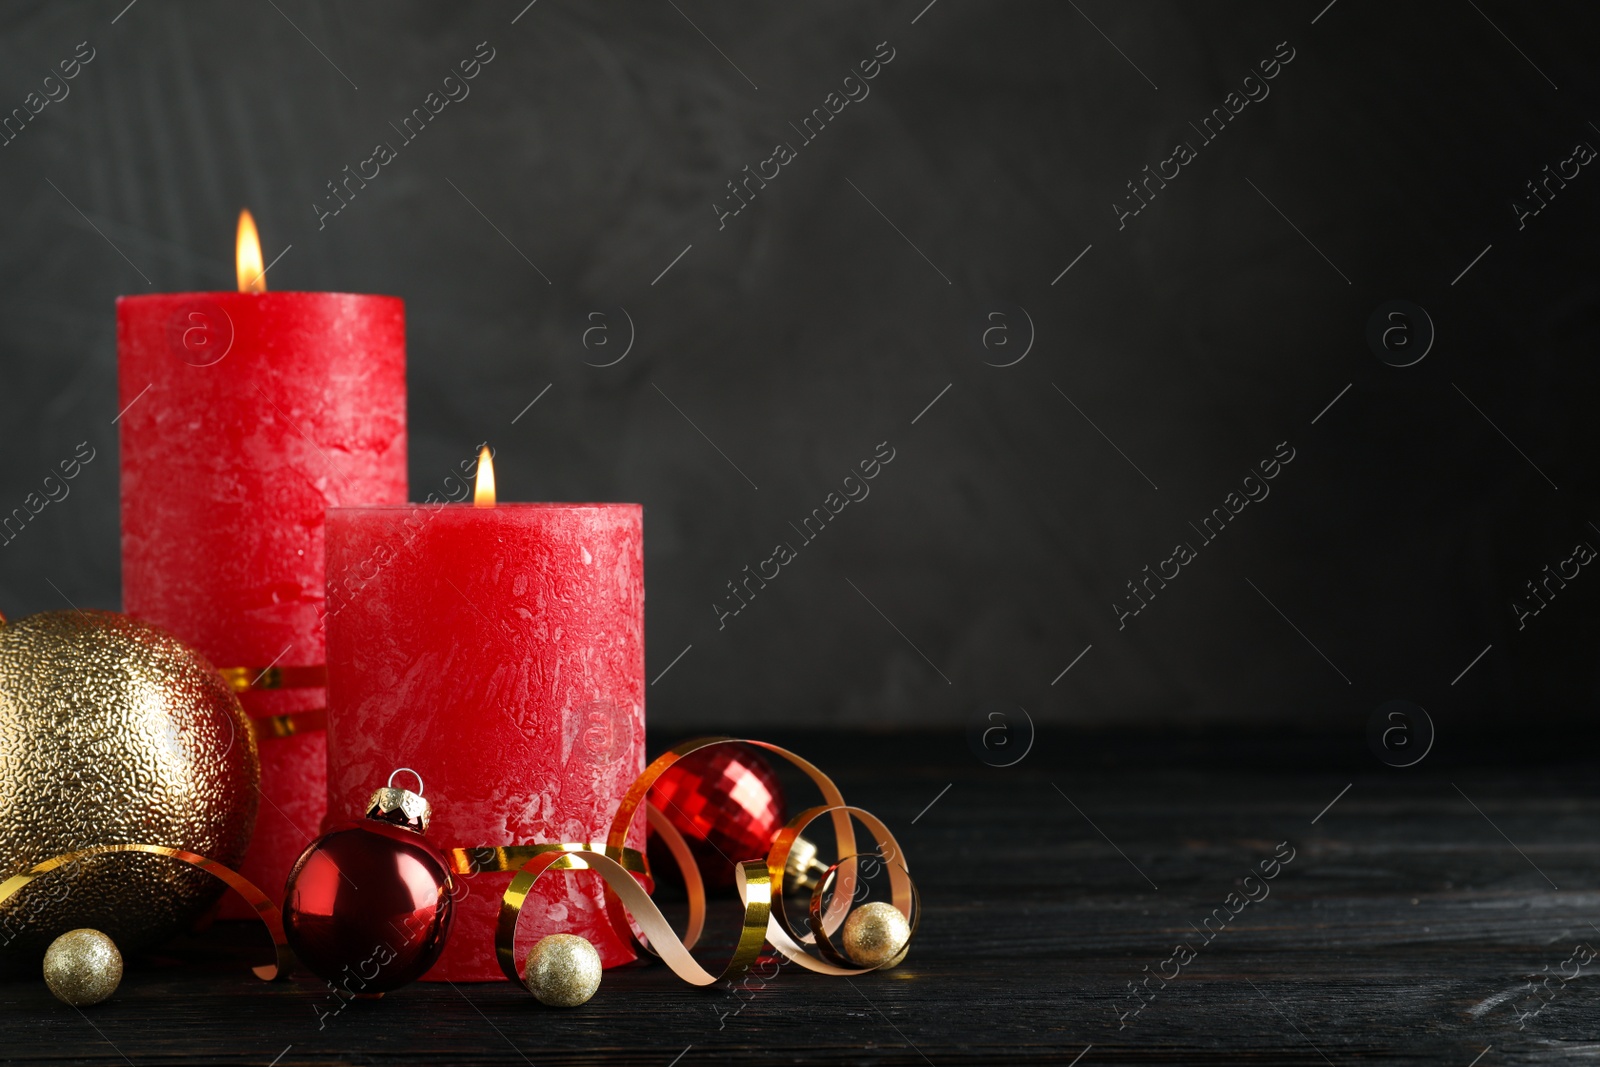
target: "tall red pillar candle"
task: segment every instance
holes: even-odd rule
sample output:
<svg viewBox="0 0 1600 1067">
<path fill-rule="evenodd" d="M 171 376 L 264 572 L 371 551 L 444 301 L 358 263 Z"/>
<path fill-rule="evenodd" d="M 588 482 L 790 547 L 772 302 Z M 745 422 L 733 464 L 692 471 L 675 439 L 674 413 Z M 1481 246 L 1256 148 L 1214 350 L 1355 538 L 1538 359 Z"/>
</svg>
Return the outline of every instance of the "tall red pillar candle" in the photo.
<svg viewBox="0 0 1600 1067">
<path fill-rule="evenodd" d="M 323 512 L 331 504 L 396 502 L 406 498 L 404 303 L 393 297 L 331 293 L 211 292 L 124 297 L 117 303 L 123 583 L 123 611 L 164 627 L 223 668 L 280 668 L 262 680 L 319 681 L 323 661 Z M 325 736 L 316 713 L 326 696 L 321 687 L 246 690 L 240 700 L 259 727 L 263 802 L 243 873 L 276 901 L 295 858 L 320 830 L 326 803 Z"/>
<path fill-rule="evenodd" d="M 419 773 L 434 813 L 429 835 L 445 848 L 603 840 L 625 790 L 644 768 L 644 702 L 642 508 L 635 504 L 446 504 L 336 509 L 328 512 L 329 819 L 358 817 L 374 783 L 402 765 Z M 606 921 L 601 881 L 590 871 L 541 878 L 524 913 L 523 946 L 549 933 L 577 933 L 595 945 L 607 967 L 633 958 Z M 449 945 L 424 980 L 500 981 L 493 934 L 509 873 L 482 872 L 458 877 L 457 912 Z M 643 848 L 642 825 L 631 847 Z"/>
</svg>

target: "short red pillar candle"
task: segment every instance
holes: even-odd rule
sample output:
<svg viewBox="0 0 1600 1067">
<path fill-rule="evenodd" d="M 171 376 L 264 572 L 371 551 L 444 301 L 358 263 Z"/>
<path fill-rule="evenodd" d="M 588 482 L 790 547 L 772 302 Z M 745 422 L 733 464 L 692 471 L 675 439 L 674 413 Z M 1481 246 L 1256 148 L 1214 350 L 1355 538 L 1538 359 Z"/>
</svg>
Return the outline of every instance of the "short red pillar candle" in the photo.
<svg viewBox="0 0 1600 1067">
<path fill-rule="evenodd" d="M 603 840 L 623 794 L 644 767 L 644 701 L 642 508 L 634 504 L 511 504 L 453 504 L 331 509 L 328 513 L 329 820 L 360 816 L 374 781 L 403 765 L 420 773 L 435 814 L 429 835 L 443 848 Z M 551 933 L 575 933 L 593 942 L 607 967 L 633 958 L 606 920 L 601 881 L 589 871 L 541 878 L 524 913 L 522 945 Z M 455 925 L 443 956 L 423 980 L 503 981 L 495 956 L 494 929 L 510 873 L 486 872 L 460 876 Z M 642 849 L 642 822 L 629 844 Z"/>
<path fill-rule="evenodd" d="M 404 308 L 399 298 L 355 294 L 240 291 L 122 297 L 117 303 L 121 488 L 123 610 L 175 633 L 221 668 L 318 668 L 323 662 L 323 518 L 329 504 L 403 502 L 407 486 Z M 292 863 L 321 828 L 326 798 L 324 732 L 261 740 L 261 814 L 242 872 L 277 901 Z M 325 700 L 322 688 L 245 691 L 240 698 L 253 719 L 319 709 Z"/>
</svg>

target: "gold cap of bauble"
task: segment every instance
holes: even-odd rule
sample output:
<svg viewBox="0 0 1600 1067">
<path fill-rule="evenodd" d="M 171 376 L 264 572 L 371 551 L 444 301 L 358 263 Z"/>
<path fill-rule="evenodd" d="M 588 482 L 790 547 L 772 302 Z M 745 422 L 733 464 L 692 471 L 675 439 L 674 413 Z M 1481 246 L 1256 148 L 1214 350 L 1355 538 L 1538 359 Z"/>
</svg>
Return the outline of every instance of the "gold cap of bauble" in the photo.
<svg viewBox="0 0 1600 1067">
<path fill-rule="evenodd" d="M 237 868 L 251 838 L 258 806 L 259 762 L 253 731 L 230 687 L 204 658 L 162 630 L 114 612 L 72 610 L 43 613 L 0 625 L 0 881 L 51 857 L 93 845 L 145 843 L 181 848 Z M 0 970 L 37 969 L 46 947 L 61 934 L 83 926 L 106 932 L 125 952 L 136 952 L 182 931 L 212 903 L 224 887 L 210 874 L 167 858 L 148 854 L 113 854 L 85 859 L 37 878 L 0 905 Z"/>
</svg>

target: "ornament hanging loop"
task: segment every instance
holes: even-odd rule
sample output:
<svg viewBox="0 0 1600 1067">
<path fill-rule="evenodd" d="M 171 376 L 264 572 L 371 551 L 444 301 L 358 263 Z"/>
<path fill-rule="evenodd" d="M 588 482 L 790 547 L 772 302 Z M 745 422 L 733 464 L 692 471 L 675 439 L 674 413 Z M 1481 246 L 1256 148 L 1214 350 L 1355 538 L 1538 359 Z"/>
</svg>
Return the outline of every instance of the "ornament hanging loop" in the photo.
<svg viewBox="0 0 1600 1067">
<path fill-rule="evenodd" d="M 401 826 L 426 834 L 432 813 L 431 804 L 422 796 L 423 782 L 419 773 L 412 768 L 402 767 L 392 772 L 385 786 L 375 791 L 369 800 L 366 811 L 366 818 Z M 396 777 L 403 772 L 410 772 L 417 780 L 417 790 L 413 791 L 393 785 Z"/>
<path fill-rule="evenodd" d="M 394 780 L 401 772 L 409 772 L 417 779 L 417 788 L 413 791 L 419 796 L 424 795 L 424 787 L 423 780 L 419 772 L 409 767 L 402 767 L 394 770 L 389 777 L 386 784 L 390 788 L 394 788 Z"/>
</svg>

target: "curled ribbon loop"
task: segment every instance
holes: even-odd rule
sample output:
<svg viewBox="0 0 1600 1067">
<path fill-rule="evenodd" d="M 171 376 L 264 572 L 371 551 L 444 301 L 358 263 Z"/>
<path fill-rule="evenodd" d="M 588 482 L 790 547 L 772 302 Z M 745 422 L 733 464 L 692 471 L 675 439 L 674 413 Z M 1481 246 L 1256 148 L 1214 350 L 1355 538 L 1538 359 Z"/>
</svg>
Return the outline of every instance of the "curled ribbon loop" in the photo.
<svg viewBox="0 0 1600 1067">
<path fill-rule="evenodd" d="M 857 966 L 830 940 L 845 920 L 854 897 L 857 866 L 863 861 L 881 861 L 888 869 L 893 904 L 907 919 L 912 935 L 920 918 L 919 898 L 902 859 L 898 842 L 883 822 L 866 810 L 847 806 L 839 810 L 863 823 L 879 844 L 879 853 L 862 856 L 841 852 L 841 859 L 829 867 L 812 892 L 807 921 L 811 932 L 802 936 L 795 933 L 780 902 L 774 913 L 767 940 L 789 959 L 814 972 L 833 975 L 857 975 L 877 968 Z M 821 806 L 810 808 L 793 818 L 775 840 L 767 863 L 785 863 L 790 848 L 811 821 L 836 809 Z M 825 958 L 821 962 L 804 951 L 803 945 L 814 944 Z M 822 903 L 831 888 L 833 893 L 826 907 Z"/>
<path fill-rule="evenodd" d="M 682 940 L 685 949 L 693 949 L 704 929 L 705 907 L 704 885 L 697 862 L 682 834 L 658 808 L 651 804 L 647 806 L 647 818 L 650 826 L 666 844 L 683 876 L 689 903 L 686 932 Z"/>
<path fill-rule="evenodd" d="M 515 936 L 519 915 L 536 881 L 549 870 L 593 870 L 605 880 L 607 913 L 618 936 L 640 953 L 658 956 L 683 980 L 702 987 L 741 977 L 755 962 L 766 942 L 810 971 L 850 977 L 875 969 L 854 966 L 829 940 L 846 918 L 853 900 L 858 864 L 880 858 L 888 868 L 893 901 L 914 929 L 921 907 L 898 843 L 885 824 L 865 810 L 846 805 L 836 785 L 816 766 L 784 748 L 760 741 L 710 736 L 681 743 L 652 762 L 627 790 L 614 817 L 604 847 L 563 845 L 525 858 L 504 894 L 496 932 L 496 957 L 509 980 L 521 983 L 515 967 Z M 795 765 L 816 784 L 826 803 L 800 813 L 778 834 L 766 859 L 749 859 L 735 865 L 736 888 L 745 910 L 739 942 L 727 964 L 718 975 L 708 971 L 689 953 L 705 926 L 705 890 L 698 868 L 680 832 L 647 800 L 651 787 L 677 760 L 716 745 L 743 743 L 763 749 Z M 684 871 L 690 909 L 684 938 L 680 938 L 625 862 L 635 852 L 625 842 L 641 810 Z M 796 935 L 783 909 L 782 898 L 785 871 L 797 838 L 808 825 L 825 814 L 831 820 L 841 860 L 832 865 L 812 892 L 807 934 Z M 877 854 L 857 855 L 854 820 L 860 820 L 879 844 Z M 825 957 L 821 961 L 805 950 L 809 944 Z"/>
<path fill-rule="evenodd" d="M 509 980 L 520 983 L 514 960 L 514 943 L 517 921 L 526 898 L 539 877 L 548 870 L 592 870 L 599 874 L 658 950 L 658 954 L 684 980 L 701 987 L 742 975 L 756 958 L 765 939 L 772 892 L 765 863 L 747 860 L 735 869 L 742 897 L 748 902 L 741 938 L 730 962 L 719 975 L 708 972 L 696 961 L 641 885 L 620 863 L 604 854 L 591 852 L 548 852 L 532 857 L 513 878 L 503 897 L 496 938 L 497 959 Z"/>
<path fill-rule="evenodd" d="M 37 864 L 28 871 L 13 876 L 0 884 L 0 904 L 36 879 L 82 858 L 111 853 L 146 853 L 171 858 L 208 872 L 228 885 L 250 904 L 266 927 L 274 945 L 275 962 L 253 967 L 253 972 L 262 980 L 271 981 L 284 977 L 293 963 L 279 910 L 253 883 L 227 866 L 203 856 L 172 847 L 144 844 L 113 844 L 95 846 L 60 854 Z"/>
</svg>

